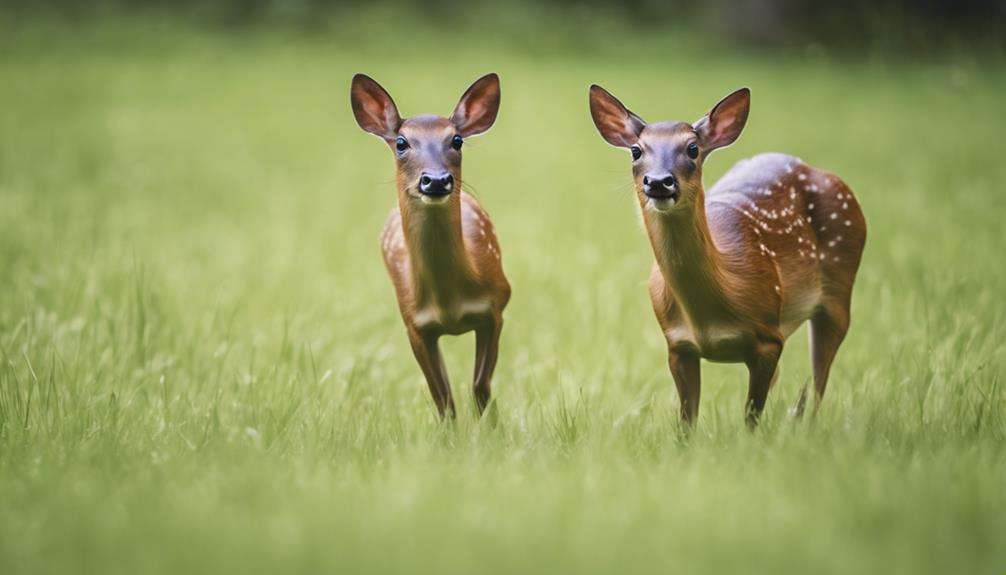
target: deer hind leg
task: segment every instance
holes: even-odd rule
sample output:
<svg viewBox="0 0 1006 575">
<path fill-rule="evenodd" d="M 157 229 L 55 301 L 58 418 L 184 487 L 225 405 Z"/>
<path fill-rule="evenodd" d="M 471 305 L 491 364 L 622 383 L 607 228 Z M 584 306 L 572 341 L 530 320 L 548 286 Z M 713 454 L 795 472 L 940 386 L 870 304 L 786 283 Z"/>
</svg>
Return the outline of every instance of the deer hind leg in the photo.
<svg viewBox="0 0 1006 575">
<path fill-rule="evenodd" d="M 849 327 L 849 315 L 847 306 L 837 305 L 826 305 L 811 318 L 810 333 L 810 341 L 815 397 L 813 412 L 816 414 L 820 407 L 827 385 L 831 366 L 839 348 L 844 339 Z"/>
<path fill-rule="evenodd" d="M 675 383 L 680 401 L 680 415 L 682 422 L 688 425 L 695 425 L 698 415 L 701 385 L 701 374 L 699 357 L 694 354 L 669 351 L 669 367 Z"/>
<path fill-rule="evenodd" d="M 455 414 L 455 406 L 453 400 L 446 370 L 440 350 L 437 336 L 430 336 L 410 331 L 409 335 L 415 357 L 423 372 L 439 414 L 441 418 L 453 418 Z"/>
<path fill-rule="evenodd" d="M 780 373 L 780 369 L 779 369 L 778 364 L 771 379 L 769 385 L 769 392 L 774 388 L 778 381 Z"/>
<path fill-rule="evenodd" d="M 748 427 L 753 429 L 757 424 L 764 409 L 769 391 L 775 379 L 782 350 L 782 344 L 778 342 L 763 343 L 759 348 L 756 356 L 748 362 L 749 378 L 749 388 L 745 406 L 745 416 Z"/>
<path fill-rule="evenodd" d="M 502 318 L 495 317 L 490 322 L 476 330 L 476 356 L 473 381 L 473 393 L 479 414 L 483 414 L 491 399 L 491 382 L 497 361 L 500 335 L 502 327 Z"/>
</svg>

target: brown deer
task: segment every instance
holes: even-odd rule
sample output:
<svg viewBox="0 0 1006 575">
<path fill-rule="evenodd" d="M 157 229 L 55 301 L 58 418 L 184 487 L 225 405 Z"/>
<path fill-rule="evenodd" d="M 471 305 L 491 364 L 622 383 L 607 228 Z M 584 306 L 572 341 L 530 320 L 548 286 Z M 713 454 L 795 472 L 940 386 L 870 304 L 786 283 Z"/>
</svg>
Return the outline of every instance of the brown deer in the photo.
<svg viewBox="0 0 1006 575">
<path fill-rule="evenodd" d="M 498 240 L 489 217 L 474 198 L 461 190 L 462 147 L 465 139 L 487 131 L 495 122 L 500 102 L 500 86 L 497 74 L 489 74 L 474 82 L 463 95 L 449 119 L 429 114 L 402 120 L 390 95 L 373 79 L 358 73 L 351 83 L 351 105 L 359 127 L 386 140 L 394 155 L 397 169 L 397 206 L 389 215 L 381 237 L 384 262 L 395 289 L 400 310 L 416 358 L 424 374 L 441 418 L 455 416 L 455 406 L 438 342 L 441 335 L 458 335 L 474 330 L 476 335 L 476 355 L 473 392 L 480 415 L 490 402 L 492 377 L 497 359 L 503 312 L 512 292 L 503 271 Z"/>
<path fill-rule="evenodd" d="M 710 153 L 735 141 L 746 124 L 751 93 L 745 87 L 727 96 L 695 123 L 670 121 L 648 124 L 603 88 L 592 84 L 589 97 L 592 119 L 603 138 L 610 144 L 631 150 L 635 189 L 655 258 L 649 283 L 651 302 L 668 345 L 669 365 L 680 399 L 682 420 L 690 425 L 697 419 L 700 394 L 700 357 L 712 362 L 745 363 L 750 375 L 745 411 L 748 426 L 756 425 L 777 375 L 777 364 L 785 341 L 805 320 L 809 320 L 816 412 L 825 393 L 830 367 L 849 327 L 851 294 L 866 238 L 866 221 L 851 191 L 841 179 L 785 154 L 762 154 L 738 163 L 706 193 L 702 181 L 702 167 Z M 795 412 L 801 416 L 806 396 L 802 393 Z"/>
</svg>

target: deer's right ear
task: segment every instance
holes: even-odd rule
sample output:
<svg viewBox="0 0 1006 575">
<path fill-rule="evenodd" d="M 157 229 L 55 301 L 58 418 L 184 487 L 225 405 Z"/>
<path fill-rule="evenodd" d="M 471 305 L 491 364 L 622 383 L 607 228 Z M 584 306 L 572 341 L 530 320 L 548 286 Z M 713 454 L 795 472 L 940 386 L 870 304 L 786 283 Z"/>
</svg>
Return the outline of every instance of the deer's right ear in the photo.
<svg viewBox="0 0 1006 575">
<path fill-rule="evenodd" d="M 597 85 L 591 85 L 589 96 L 591 114 L 596 127 L 603 138 L 612 145 L 619 147 L 628 148 L 636 143 L 640 134 L 647 124 L 642 119 L 630 111 L 616 98 L 604 89 Z"/>
<path fill-rule="evenodd" d="M 750 105 L 750 90 L 746 87 L 735 91 L 722 99 L 708 114 L 696 122 L 693 126 L 707 149 L 711 150 L 727 146 L 734 142 L 740 135 L 747 121 Z"/>
<path fill-rule="evenodd" d="M 487 131 L 495 122 L 500 104 L 500 82 L 497 73 L 490 73 L 475 81 L 462 96 L 455 109 L 450 119 L 462 137 L 473 136 Z"/>
<path fill-rule="evenodd" d="M 355 118 L 361 128 L 384 139 L 389 142 L 395 140 L 399 128 L 402 122 L 395 104 L 389 94 L 373 79 L 363 74 L 356 74 L 353 78 L 351 88 L 351 103 Z"/>
</svg>

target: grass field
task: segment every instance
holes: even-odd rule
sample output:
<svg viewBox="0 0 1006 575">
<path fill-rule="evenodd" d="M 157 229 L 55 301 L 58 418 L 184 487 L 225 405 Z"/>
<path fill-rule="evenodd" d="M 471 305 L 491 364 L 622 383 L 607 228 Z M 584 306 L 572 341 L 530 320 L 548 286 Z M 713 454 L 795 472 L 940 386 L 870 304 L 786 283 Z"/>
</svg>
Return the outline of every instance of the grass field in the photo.
<svg viewBox="0 0 1006 575">
<path fill-rule="evenodd" d="M 7 24 L 0 44 L 0 573 L 436 572 L 1003 573 L 1006 568 L 1006 398 L 1004 368 L 1006 162 L 1002 158 L 1004 67 L 978 63 L 838 62 L 821 55 L 769 56 L 627 39 L 590 50 L 589 33 L 569 45 L 465 38 L 444 42 L 433 29 L 418 29 L 404 47 L 348 25 L 343 34 L 220 33 L 144 20 L 130 25 Z M 854 298 L 853 327 L 837 361 L 823 411 L 815 422 L 793 423 L 786 414 L 810 374 L 805 329 L 789 340 L 762 427 L 748 434 L 741 419 L 747 372 L 740 366 L 705 365 L 700 422 L 691 437 L 681 433 L 664 347 L 644 290 L 652 257 L 630 191 L 628 154 L 605 145 L 588 119 L 587 85 L 602 83 L 646 119 L 696 119 L 721 96 L 743 84 L 753 88 L 752 115 L 743 137 L 708 163 L 707 187 L 736 160 L 765 150 L 787 151 L 841 175 L 858 194 L 871 231 Z M 450 339 L 445 349 L 461 414 L 455 426 L 441 426 L 411 353 L 380 258 L 378 233 L 394 201 L 393 166 L 386 146 L 357 128 L 348 105 L 349 79 L 365 71 L 387 86 L 404 114 L 448 113 L 471 80 L 491 70 L 503 77 L 503 105 L 495 129 L 466 146 L 465 177 L 496 223 L 513 291 L 494 388 L 501 421 L 496 429 L 475 420 L 469 397 L 473 338 Z"/>
</svg>

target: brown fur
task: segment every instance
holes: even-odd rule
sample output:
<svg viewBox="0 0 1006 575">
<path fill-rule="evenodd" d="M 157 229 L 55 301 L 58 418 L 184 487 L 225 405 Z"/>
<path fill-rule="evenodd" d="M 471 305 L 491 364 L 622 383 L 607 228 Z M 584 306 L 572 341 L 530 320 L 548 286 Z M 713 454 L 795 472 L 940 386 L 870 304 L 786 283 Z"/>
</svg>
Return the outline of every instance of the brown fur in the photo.
<svg viewBox="0 0 1006 575">
<path fill-rule="evenodd" d="M 805 321 L 810 320 L 817 409 L 824 394 L 830 366 L 848 328 L 852 288 L 867 234 L 865 220 L 851 191 L 838 177 L 808 166 L 796 158 L 780 154 L 763 154 L 737 164 L 706 194 L 700 169 L 709 153 L 736 140 L 747 118 L 749 95 L 745 89 L 730 95 L 697 123 L 667 122 L 648 125 L 603 89 L 591 88 L 591 110 L 597 127 L 607 141 L 625 147 L 637 146 L 641 156 L 633 165 L 637 194 L 655 257 L 649 284 L 652 305 L 668 345 L 670 368 L 680 396 L 682 420 L 693 423 L 698 413 L 700 386 L 699 360 L 746 363 L 750 374 L 746 412 L 749 425 L 755 425 L 777 374 L 777 362 L 787 337 Z M 646 195 L 644 177 L 661 177 L 675 176 L 676 203 Z M 693 159 L 686 152 L 690 143 L 696 143 L 700 153 Z"/>
<path fill-rule="evenodd" d="M 478 409 L 482 413 L 490 401 L 492 376 L 495 368 L 503 311 L 510 297 L 510 287 L 503 273 L 499 246 L 491 220 L 474 198 L 461 190 L 461 152 L 450 147 L 454 135 L 472 136 L 491 127 L 499 102 L 498 80 L 494 74 L 480 79 L 466 92 L 451 118 L 427 115 L 401 121 L 390 97 L 373 80 L 359 75 L 354 79 L 353 102 L 361 127 L 386 139 L 395 150 L 395 142 L 400 136 L 409 142 L 408 150 L 396 153 L 398 205 L 389 215 L 381 236 L 383 259 L 396 292 L 399 308 L 416 358 L 424 374 L 439 413 L 447 418 L 456 412 L 438 341 L 442 335 L 456 335 L 476 331 L 476 357 L 473 389 Z M 457 184 L 447 197 L 432 201 L 419 192 L 417 184 L 423 172 L 447 170 Z"/>
</svg>

